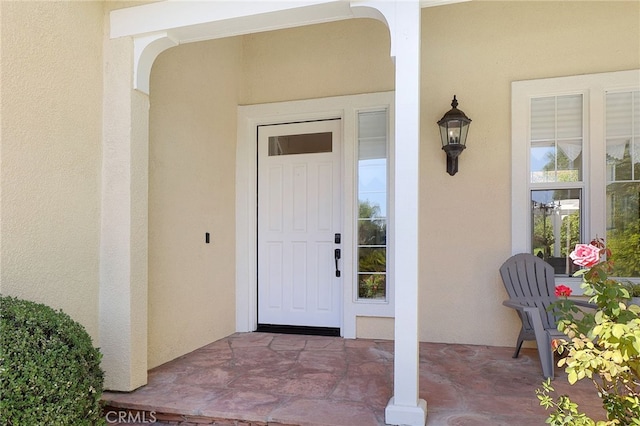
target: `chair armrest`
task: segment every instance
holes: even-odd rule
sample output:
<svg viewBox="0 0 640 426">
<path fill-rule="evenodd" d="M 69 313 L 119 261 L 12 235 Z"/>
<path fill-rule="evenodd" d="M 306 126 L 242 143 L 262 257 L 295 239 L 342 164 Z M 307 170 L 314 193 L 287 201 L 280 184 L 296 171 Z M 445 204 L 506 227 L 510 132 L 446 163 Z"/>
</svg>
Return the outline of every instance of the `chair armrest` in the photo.
<svg viewBox="0 0 640 426">
<path fill-rule="evenodd" d="M 529 317 L 536 333 L 545 331 L 544 330 L 539 309 L 535 306 L 528 306 L 518 302 L 511 300 L 503 300 L 503 305 L 523 312 L 529 315 Z"/>
<path fill-rule="evenodd" d="M 570 300 L 576 305 L 579 306 L 592 309 L 597 309 L 598 306 L 596 304 L 588 302 L 588 301 L 581 300 L 569 299 Z"/>
<path fill-rule="evenodd" d="M 532 308 L 537 311 L 537 308 L 524 305 L 518 302 L 511 300 L 506 300 L 501 303 L 505 306 L 518 310 L 527 311 L 526 307 L 527 308 Z M 596 304 L 581 300 L 570 299 L 575 305 L 579 306 L 592 309 L 597 309 L 598 306 Z"/>
<path fill-rule="evenodd" d="M 538 310 L 534 305 L 533 307 L 525 305 L 521 303 L 511 300 L 506 300 L 502 302 L 503 305 L 511 308 L 525 312 L 527 312 L 529 307 L 532 310 L 538 311 Z"/>
</svg>

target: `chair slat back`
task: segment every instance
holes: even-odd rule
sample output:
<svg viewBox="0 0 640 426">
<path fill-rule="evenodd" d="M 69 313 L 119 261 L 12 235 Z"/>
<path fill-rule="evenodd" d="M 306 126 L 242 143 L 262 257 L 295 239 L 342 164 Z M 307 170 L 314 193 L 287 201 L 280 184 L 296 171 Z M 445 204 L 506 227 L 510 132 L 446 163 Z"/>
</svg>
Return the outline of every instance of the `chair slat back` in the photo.
<svg viewBox="0 0 640 426">
<path fill-rule="evenodd" d="M 555 280 L 553 267 L 543 260 L 529 253 L 521 253 L 511 257 L 501 266 L 500 271 L 501 276 L 510 299 L 528 306 L 536 306 L 540 311 L 545 329 L 556 327 L 556 321 L 552 313 L 547 311 L 548 306 L 557 300 L 555 293 Z M 533 328 L 527 318 L 522 318 L 525 329 L 529 330 Z"/>
</svg>

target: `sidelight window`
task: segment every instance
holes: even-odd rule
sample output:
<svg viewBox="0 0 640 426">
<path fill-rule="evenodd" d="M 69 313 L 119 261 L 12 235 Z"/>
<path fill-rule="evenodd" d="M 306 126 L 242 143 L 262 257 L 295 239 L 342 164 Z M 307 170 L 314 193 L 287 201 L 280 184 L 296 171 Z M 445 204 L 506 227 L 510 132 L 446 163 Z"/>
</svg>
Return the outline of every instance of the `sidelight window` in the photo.
<svg viewBox="0 0 640 426">
<path fill-rule="evenodd" d="M 359 112 L 358 118 L 358 217 L 357 232 L 358 236 L 357 249 L 357 298 L 361 300 L 387 300 L 387 263 L 388 187 L 388 151 L 387 110 L 377 111 Z"/>
</svg>

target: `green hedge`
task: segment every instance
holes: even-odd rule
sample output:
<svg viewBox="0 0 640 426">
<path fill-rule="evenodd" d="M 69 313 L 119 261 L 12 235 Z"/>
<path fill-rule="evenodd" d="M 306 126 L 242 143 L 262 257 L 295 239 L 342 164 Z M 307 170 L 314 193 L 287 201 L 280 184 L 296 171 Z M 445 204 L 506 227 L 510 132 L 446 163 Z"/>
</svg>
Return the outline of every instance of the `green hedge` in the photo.
<svg viewBox="0 0 640 426">
<path fill-rule="evenodd" d="M 44 305 L 0 295 L 0 425 L 55 425 L 68 426 L 104 424 L 100 400 L 103 388 L 103 372 L 100 367 L 101 354 L 92 344 L 91 338 L 80 324 L 61 311 L 56 311 Z"/>
</svg>

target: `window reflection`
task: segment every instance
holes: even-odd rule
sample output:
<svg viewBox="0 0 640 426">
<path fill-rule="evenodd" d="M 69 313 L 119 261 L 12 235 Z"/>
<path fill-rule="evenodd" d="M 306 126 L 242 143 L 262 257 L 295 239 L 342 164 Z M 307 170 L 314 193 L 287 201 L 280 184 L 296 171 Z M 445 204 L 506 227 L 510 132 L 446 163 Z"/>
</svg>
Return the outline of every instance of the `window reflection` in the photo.
<svg viewBox="0 0 640 426">
<path fill-rule="evenodd" d="M 579 182 L 582 178 L 583 119 L 582 95 L 568 95 L 537 98 L 531 99 L 531 118 L 530 183 L 559 182 Z"/>
<path fill-rule="evenodd" d="M 332 132 L 324 132 L 319 133 L 273 136 L 268 138 L 268 155 L 272 156 L 319 153 L 332 152 Z"/>
<path fill-rule="evenodd" d="M 357 295 L 358 299 L 387 300 L 387 261 L 386 248 L 387 240 L 386 236 L 387 228 L 387 132 L 386 128 L 387 118 L 386 111 L 359 112 L 358 155 L 358 266 Z"/>
<path fill-rule="evenodd" d="M 531 190 L 532 244 L 532 253 L 543 259 L 553 266 L 556 275 L 571 275 L 578 269 L 568 257 L 574 246 L 581 242 L 580 234 L 581 224 L 581 189 L 563 189 L 561 190 Z"/>
<path fill-rule="evenodd" d="M 606 196 L 607 202 L 607 247 L 611 249 L 614 268 L 613 275 L 625 277 L 640 277 L 640 91 L 606 93 L 606 132 L 607 178 Z"/>
</svg>

